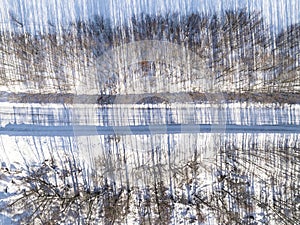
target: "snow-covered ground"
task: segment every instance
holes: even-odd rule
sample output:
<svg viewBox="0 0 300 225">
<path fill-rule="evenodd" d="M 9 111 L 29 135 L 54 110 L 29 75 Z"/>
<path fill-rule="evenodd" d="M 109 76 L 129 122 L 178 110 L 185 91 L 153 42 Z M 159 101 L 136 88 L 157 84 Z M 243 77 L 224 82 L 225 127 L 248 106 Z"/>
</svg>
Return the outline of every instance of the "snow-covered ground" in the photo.
<svg viewBox="0 0 300 225">
<path fill-rule="evenodd" d="M 273 210 L 278 211 L 276 198 L 285 199 L 286 203 L 285 210 L 292 217 L 299 214 L 290 211 L 292 207 L 299 207 L 299 193 L 292 189 L 298 186 L 299 167 L 300 129 L 288 133 L 283 130 L 269 132 L 266 130 L 274 125 L 291 127 L 299 125 L 300 105 L 245 103 L 230 103 L 221 105 L 203 104 L 175 104 L 141 105 L 111 105 L 103 106 L 95 105 L 23 104 L 1 103 L 1 125 L 0 146 L 1 156 L 0 186 L 1 206 L 17 192 L 26 186 L 20 178 L 25 177 L 31 169 L 46 164 L 53 159 L 58 161 L 58 166 L 64 166 L 63 160 L 71 156 L 86 173 L 83 177 L 82 182 L 90 177 L 89 172 L 94 169 L 103 176 L 114 182 L 115 187 L 121 187 L 128 183 L 132 189 L 130 204 L 131 209 L 123 223 L 128 224 L 137 224 L 141 222 L 141 207 L 136 206 L 139 201 L 144 202 L 148 195 L 152 196 L 154 192 L 147 189 L 158 179 L 165 184 L 166 192 L 175 199 L 171 211 L 169 223 L 174 224 L 200 221 L 200 213 L 204 219 L 202 224 L 216 224 L 219 219 L 213 210 L 219 203 L 214 198 L 223 192 L 226 200 L 222 207 L 226 207 L 248 222 L 250 217 L 259 224 L 264 224 L 269 220 L 269 224 L 276 224 L 268 213 Z M 16 135 L 12 132 L 5 134 L 5 128 L 23 126 L 31 127 L 30 125 L 54 128 L 73 127 L 73 135 L 62 135 L 54 129 L 52 135 Z M 202 133 L 185 132 L 167 133 L 167 124 L 217 124 L 217 129 Z M 120 135 L 116 126 L 131 126 L 148 125 L 154 130 L 153 134 L 143 134 Z M 115 127 L 116 134 L 97 134 L 96 126 L 103 127 L 108 126 Z M 87 136 L 80 134 L 79 126 L 88 125 L 93 135 Z M 6 212 L 0 215 L 3 224 L 9 224 L 13 214 Z M 244 200 L 251 201 L 242 207 L 235 196 L 243 195 L 251 195 Z M 249 129 L 235 132 L 226 132 L 226 124 L 231 130 L 235 126 Z M 251 127 L 260 127 L 264 132 L 252 132 Z M 196 202 L 199 196 L 203 197 L 201 204 Z M 153 211 L 149 216 L 155 216 L 155 203 Z M 155 129 L 160 129 L 160 134 L 155 134 Z M 240 184 L 243 192 L 235 187 Z M 94 181 L 86 182 L 93 187 Z M 196 167 L 198 172 L 192 173 Z M 161 127 L 154 127 L 157 123 Z"/>
<path fill-rule="evenodd" d="M 271 194 L 281 199 L 287 199 L 285 208 L 293 217 L 298 213 L 290 211 L 292 207 L 299 207 L 298 190 L 292 190 L 300 184 L 297 180 L 299 164 L 300 134 L 284 134 L 280 133 L 264 134 L 247 133 L 229 134 L 220 137 L 219 142 L 216 141 L 216 135 L 204 133 L 204 134 L 142 135 L 114 137 L 113 136 L 85 137 L 72 138 L 68 137 L 17 137 L 1 136 L 1 172 L 0 193 L 2 201 L 8 200 L 10 196 L 26 187 L 19 178 L 28 176 L 27 171 L 55 158 L 61 161 L 67 156 L 73 156 L 77 164 L 95 166 L 98 173 L 114 181 L 115 187 L 122 187 L 127 181 L 132 189 L 131 211 L 128 215 L 128 220 L 123 224 L 138 224 L 141 217 L 137 212 L 138 201 L 134 196 L 139 197 L 139 191 L 144 191 L 147 186 L 151 187 L 157 176 L 160 181 L 165 183 L 168 192 L 177 199 L 174 203 L 171 224 L 177 224 L 181 221 L 185 223 L 192 220 L 197 225 L 197 207 L 192 203 L 200 193 L 206 200 L 211 198 L 222 190 L 227 189 L 233 196 L 227 196 L 227 208 L 246 216 L 243 208 L 235 202 L 234 195 L 239 193 L 236 189 L 231 190 L 233 184 L 225 182 L 239 182 L 251 196 L 248 200 L 254 208 L 248 209 L 257 224 L 264 224 L 268 219 L 271 224 L 277 224 L 264 204 L 277 204 Z M 204 220 L 203 224 L 218 224 L 215 213 L 211 211 L 215 206 L 209 207 L 205 203 L 201 204 Z M 193 175 L 193 164 L 197 152 L 198 172 Z M 5 212 L 2 219 L 7 223 L 12 215 Z M 183 199 L 188 198 L 189 192 L 192 200 L 190 205 Z M 153 196 L 153 192 L 149 191 L 149 195 Z M 183 196 L 182 203 L 179 196 Z M 226 179 L 221 182 L 222 176 Z M 141 198 L 146 198 L 144 193 Z M 294 201 L 294 206 L 289 204 Z"/>
<path fill-rule="evenodd" d="M 261 11 L 266 18 L 267 22 L 271 24 L 277 31 L 291 23 L 299 22 L 299 17 L 300 3 L 296 0 L 285 1 L 277 0 L 252 0 L 254 1 L 241 0 L 237 1 L 229 0 L 225 2 L 214 0 L 187 1 L 159 0 L 148 1 L 144 0 L 134 0 L 129 2 L 120 0 L 115 1 L 93 0 L 83 0 L 60 2 L 54 0 L 50 0 L 46 2 L 41 2 L 37 0 L 30 1 L 14 0 L 3 0 L 0 12 L 0 18 L 3 22 L 0 26 L 1 29 L 13 29 L 13 27 L 9 22 L 9 11 L 16 15 L 18 20 L 24 24 L 26 29 L 31 32 L 36 31 L 46 32 L 49 29 L 50 23 L 56 25 L 66 24 L 75 18 L 80 18 L 85 19 L 95 14 L 99 14 L 109 18 L 114 18 L 114 23 L 119 23 L 127 19 L 133 14 L 147 13 L 152 14 L 156 13 L 161 14 L 175 11 L 183 14 L 196 11 L 202 13 L 213 13 L 230 9 L 245 8 L 251 11 Z"/>
<path fill-rule="evenodd" d="M 212 103 L 194 104 L 187 103 L 185 104 L 164 104 L 166 103 L 152 105 L 146 104 L 116 104 L 103 106 L 94 104 L 36 104 L 0 102 L 0 121 L 1 127 L 11 124 L 27 124 L 47 126 L 72 126 L 81 125 L 104 126 L 130 126 L 158 124 L 217 124 L 224 125 L 228 124 L 245 125 L 300 125 L 300 105 L 296 104 L 287 104 L 271 103 L 267 104 L 259 103 L 224 103 L 216 104 Z"/>
<path fill-rule="evenodd" d="M 148 0 L 116 1 L 83 0 L 59 2 L 55 0 L 42 1 L 2 0 L 0 10 L 0 32 L 9 31 L 1 36 L 0 117 L 0 225 L 17 224 L 44 224 L 217 224 L 300 224 L 300 157 L 300 104 L 244 102 L 240 103 L 225 101 L 221 93 L 249 91 L 267 93 L 284 92 L 281 100 L 299 90 L 299 76 L 297 30 L 287 29 L 289 25 L 299 23 L 300 1 L 275 0 L 234 0 L 226 2 L 205 0 L 199 1 Z M 181 95 L 181 103 L 141 104 L 120 104 L 117 100 L 112 105 L 74 104 L 84 95 L 97 97 L 98 93 L 118 95 L 153 93 L 169 93 Z M 132 15 L 144 17 L 141 13 L 149 13 L 153 18 L 176 13 L 187 15 L 195 11 L 194 17 L 187 17 L 189 23 L 166 16 L 167 24 L 161 24 L 164 35 L 155 32 L 145 39 L 143 30 L 150 25 L 147 18 L 140 20 L 144 23 L 134 31 L 136 20 Z M 38 98 L 41 93 L 47 97 L 59 94 L 73 97 L 63 104 L 14 103 L 9 94 L 14 95 L 18 102 L 26 101 L 26 97 Z M 95 15 L 110 19 L 110 26 L 81 28 L 78 18 L 86 21 Z M 190 93 L 220 93 L 215 102 L 192 104 Z M 197 13 L 209 16 L 225 13 L 228 17 L 219 17 L 222 24 L 217 32 L 214 25 L 218 18 L 201 18 L 209 23 L 198 31 Z M 185 46 L 195 42 L 202 58 Z M 253 18 L 236 10 L 243 9 L 254 14 Z M 127 23 L 129 27 L 111 31 L 118 25 Z M 92 32 L 90 36 L 83 35 L 89 28 Z M 254 16 L 258 11 L 262 13 L 262 18 Z M 176 38 L 177 27 L 172 26 L 178 22 L 179 32 Z M 160 24 L 159 20 L 153 20 L 152 25 Z M 240 13 L 231 15 L 228 9 Z M 249 17 L 251 21 L 243 20 L 243 16 Z M 264 38 L 271 42 L 263 43 Z M 126 31 L 131 34 L 126 38 Z"/>
</svg>

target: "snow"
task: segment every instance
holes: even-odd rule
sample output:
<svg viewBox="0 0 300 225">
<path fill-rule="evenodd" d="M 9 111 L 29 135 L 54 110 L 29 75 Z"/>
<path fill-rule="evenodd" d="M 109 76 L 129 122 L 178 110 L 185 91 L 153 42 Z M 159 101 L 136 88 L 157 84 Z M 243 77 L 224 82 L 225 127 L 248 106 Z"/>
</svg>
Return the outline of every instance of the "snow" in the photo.
<svg viewBox="0 0 300 225">
<path fill-rule="evenodd" d="M 114 18 L 116 24 L 124 21 L 134 13 L 139 14 L 145 12 L 152 14 L 169 12 L 170 11 L 180 11 L 182 14 L 193 11 L 208 13 L 219 11 L 223 11 L 226 9 L 247 8 L 250 10 L 261 11 L 269 23 L 278 30 L 289 24 L 299 22 L 299 13 L 300 9 L 299 1 L 295 0 L 289 1 L 258 0 L 250 1 L 245 0 L 233 1 L 235 0 L 226 1 L 226 4 L 217 0 L 185 1 L 160 0 L 148 1 L 139 1 L 135 0 L 130 2 L 119 0 L 112 2 L 108 1 L 88 0 L 70 1 L 59 3 L 54 0 L 49 0 L 46 4 L 37 0 L 27 1 L 3 0 L 0 12 L 0 18 L 2 22 L 1 29 L 13 29 L 13 27 L 9 22 L 9 9 L 13 12 L 21 22 L 25 24 L 28 31 L 38 31 L 45 32 L 49 29 L 49 25 L 48 21 L 55 25 L 66 25 L 71 19 L 78 18 L 85 19 L 94 14 L 99 14 L 110 18 Z"/>
<path fill-rule="evenodd" d="M 296 128 L 299 123 L 299 105 L 287 105 L 248 103 L 229 103 L 221 108 L 226 115 L 225 132 L 238 127 L 247 129 L 234 132 L 218 133 L 209 132 L 201 133 L 184 133 L 116 135 L 108 134 L 81 135 L 77 127 L 91 125 L 91 132 L 95 132 L 96 124 L 102 126 L 160 124 L 162 131 L 167 128 L 166 122 L 171 121 L 174 125 L 181 122 L 185 123 L 198 122 L 209 124 L 218 121 L 213 116 L 217 106 L 213 107 L 209 104 L 184 105 L 184 108 L 177 105 L 170 105 L 168 110 L 164 104 L 153 105 L 151 109 L 154 113 L 148 111 L 148 105 L 120 105 L 112 106 L 80 105 L 64 106 L 57 104 L 44 105 L 40 104 L 20 104 L 2 103 L 1 122 L 3 128 L 23 126 L 28 127 L 33 125 L 48 128 L 54 127 L 53 121 L 59 123 L 61 127 L 70 127 L 74 124 L 74 135 L 63 136 L 58 133 L 43 136 L 35 135 L 0 135 L 0 143 L 2 167 L 0 189 L 1 198 L 5 199 L 19 189 L 23 189 L 22 185 L 8 185 L 14 177 L 26 176 L 26 172 L 29 167 L 42 165 L 46 161 L 53 158 L 61 161 L 65 156 L 72 156 L 87 172 L 96 167 L 99 174 L 103 174 L 113 181 L 117 187 L 122 185 L 126 180 L 134 187 L 146 187 L 152 184 L 156 177 L 152 172 L 156 165 L 160 165 L 160 180 L 166 183 L 170 194 L 177 196 L 191 196 L 200 191 L 208 196 L 219 189 L 215 185 L 217 175 L 213 172 L 215 167 L 216 159 L 230 148 L 239 160 L 249 154 L 249 160 L 243 160 L 243 166 L 249 174 L 256 174 L 251 181 L 255 183 L 253 194 L 258 198 L 263 187 L 258 181 L 270 182 L 270 176 L 284 173 L 288 174 L 296 171 L 289 160 L 287 165 L 292 166 L 286 168 L 279 155 L 270 161 L 265 159 L 263 155 L 272 154 L 269 149 L 300 149 L 300 130 Z M 197 208 L 178 200 L 174 205 L 170 223 L 195 223 L 198 219 Z M 189 187 L 180 183 L 180 179 L 173 176 L 185 166 L 191 163 L 195 155 L 195 148 L 199 154 L 198 159 L 201 164 L 201 168 L 198 172 L 197 179 L 193 180 L 192 173 L 190 179 L 198 183 Z M 131 200 L 132 213 L 128 215 L 127 224 L 138 224 L 138 214 L 135 200 Z M 217 220 L 211 213 L 210 209 L 206 207 L 201 211 L 207 220 L 204 224 L 215 224 Z M 259 208 L 252 213 L 256 221 L 265 220 L 264 210 Z M 282 130 L 267 131 L 274 125 L 285 126 L 290 129 L 294 126 L 296 130 L 289 132 Z M 266 132 L 251 132 L 255 128 L 267 127 Z M 226 162 L 233 165 L 238 163 L 227 155 Z M 285 185 L 294 185 L 292 180 L 295 175 L 285 181 Z M 2 219 L 6 222 L 10 221 L 11 216 L 2 214 Z M 245 178 L 237 176 L 241 183 Z M 125 156 L 126 162 L 118 161 Z M 95 164 L 95 159 L 102 163 Z M 20 175 L 15 171 L 23 171 Z M 47 118 L 43 115 L 53 115 Z M 153 152 L 157 157 L 153 158 Z M 259 164 L 264 165 L 262 169 Z"/>
<path fill-rule="evenodd" d="M 103 126 L 133 126 L 144 125 L 167 124 L 214 124 L 222 126 L 230 124 L 251 126 L 249 125 L 300 125 L 300 104 L 252 103 L 231 103 L 215 104 L 211 103 L 195 104 L 158 104 L 151 106 L 147 104 L 117 104 L 104 106 L 92 104 L 39 104 L 17 103 L 0 102 L 0 123 L 2 128 L 9 124 L 29 124 L 47 126 L 73 126 L 80 125 Z"/>
<path fill-rule="evenodd" d="M 216 75 L 206 70 L 203 64 L 197 65 L 196 77 L 191 78 L 194 72 L 181 74 L 190 70 L 194 54 L 183 46 L 159 41 L 134 42 L 114 49 L 102 58 L 89 58 L 87 51 L 76 48 L 72 53 L 73 42 L 64 45 L 66 52 L 56 57 L 50 48 L 59 46 L 45 44 L 45 65 L 31 80 L 28 73 L 18 71 L 22 66 L 37 69 L 31 59 L 24 60 L 8 44 L 1 50 L 3 77 L 0 89 L 6 95 L 0 96 L 0 224 L 11 224 L 14 219 L 24 217 L 32 211 L 23 208 L 21 203 L 13 211 L 1 209 L 27 191 L 34 191 L 41 180 L 43 189 L 46 181 L 59 193 L 86 200 L 85 197 L 99 194 L 104 188 L 111 188 L 110 192 L 102 192 L 105 206 L 117 197 L 124 201 L 129 196 L 129 209 L 124 224 L 142 224 L 147 217 L 157 218 L 161 215 L 169 224 L 217 224 L 222 216 L 228 223 L 236 215 L 247 225 L 252 218 L 259 224 L 276 224 L 278 218 L 269 216 L 274 210 L 290 222 L 300 214 L 291 211 L 299 208 L 299 188 L 300 110 L 300 104 L 244 102 L 226 102 L 221 93 L 215 102 L 192 103 L 188 93 L 194 90 L 205 92 L 213 90 L 218 92 L 232 89 L 232 82 L 241 80 L 239 72 L 235 73 L 219 87 L 215 80 Z M 4 0 L 0 9 L 0 31 L 7 30 L 23 33 L 46 33 L 54 29 L 59 40 L 64 26 L 78 18 L 85 19 L 96 13 L 112 19 L 113 25 L 124 22 L 134 13 L 148 12 L 157 15 L 169 11 L 179 11 L 184 14 L 193 11 L 211 13 L 246 7 L 248 11 L 261 10 L 267 25 L 271 25 L 270 37 L 274 38 L 282 28 L 299 21 L 299 1 L 244 0 L 225 3 L 218 1 L 174 1 L 166 0 L 144 1 L 68 1 L 59 3 L 55 0 L 50 0 L 45 4 L 38 1 Z M 112 104 L 105 105 L 93 104 L 77 104 L 81 94 L 98 95 L 107 84 L 107 75 L 114 81 L 116 74 L 98 74 L 108 66 L 111 72 L 118 68 L 119 76 L 114 90 L 103 90 L 123 95 L 147 93 L 180 93 L 184 103 L 134 104 L 119 104 L 118 99 Z M 58 93 L 75 95 L 69 103 L 59 104 L 16 103 L 8 102 L 9 94 L 39 94 Z M 135 52 L 141 52 L 145 46 L 153 50 L 142 54 L 148 60 L 157 55 L 170 61 L 173 68 L 163 65 L 155 73 L 143 71 L 138 64 L 142 57 Z M 254 90 L 264 89 L 262 81 L 265 74 L 258 72 L 254 75 L 258 78 L 253 86 Z M 115 203 L 112 207 L 117 209 L 110 217 L 119 216 L 125 208 Z M 241 90 L 239 85 L 250 85 L 250 77 L 234 84 Z M 53 72 L 56 58 L 61 59 L 59 72 Z M 19 25 L 9 22 L 10 13 L 14 13 Z M 43 193 L 37 193 L 39 197 L 51 194 L 46 185 Z M 234 49 L 229 60 L 239 58 Z M 222 212 L 223 208 L 230 211 L 232 218 L 225 218 L 229 214 Z M 57 197 L 53 204 L 61 203 Z M 99 216 L 97 209 L 92 217 Z M 157 191 L 161 184 L 165 189 Z M 64 224 L 75 223 L 74 219 Z M 82 216 L 88 215 L 83 209 Z M 166 79 L 166 74 L 174 75 Z M 132 192 L 125 190 L 129 186 Z M 47 209 L 43 216 L 48 216 Z M 286 203 L 283 209 L 282 202 Z"/>
</svg>

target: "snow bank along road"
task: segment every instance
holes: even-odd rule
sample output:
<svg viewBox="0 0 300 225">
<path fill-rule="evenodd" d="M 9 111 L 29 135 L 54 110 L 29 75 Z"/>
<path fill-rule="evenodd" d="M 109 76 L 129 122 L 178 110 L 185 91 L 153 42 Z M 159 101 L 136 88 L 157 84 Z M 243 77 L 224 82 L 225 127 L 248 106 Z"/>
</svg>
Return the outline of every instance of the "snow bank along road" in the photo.
<svg viewBox="0 0 300 225">
<path fill-rule="evenodd" d="M 133 104 L 100 106 L 96 104 L 81 104 L 75 105 L 53 104 L 1 103 L 0 112 L 0 135 L 21 136 L 63 136 L 108 135 L 136 135 L 184 133 L 300 133 L 300 104 L 281 104 L 241 103 L 225 103 L 220 105 L 207 103 L 195 104 L 142 104 L 137 105 Z"/>
</svg>

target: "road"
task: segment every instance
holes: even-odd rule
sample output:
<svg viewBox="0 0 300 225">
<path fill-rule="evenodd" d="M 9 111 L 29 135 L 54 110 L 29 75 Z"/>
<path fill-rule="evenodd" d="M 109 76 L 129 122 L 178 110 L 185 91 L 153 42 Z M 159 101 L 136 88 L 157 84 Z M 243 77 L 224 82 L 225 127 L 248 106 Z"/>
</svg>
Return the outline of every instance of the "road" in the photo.
<svg viewBox="0 0 300 225">
<path fill-rule="evenodd" d="M 300 133 L 300 125 L 254 125 L 250 126 L 244 125 L 223 124 L 219 125 L 199 124 L 178 124 L 156 125 L 123 126 L 52 126 L 31 125 L 19 124 L 9 124 L 4 127 L 0 128 L 0 135 L 19 136 L 79 136 L 102 135 L 139 135 L 162 134 L 191 133 Z"/>
</svg>

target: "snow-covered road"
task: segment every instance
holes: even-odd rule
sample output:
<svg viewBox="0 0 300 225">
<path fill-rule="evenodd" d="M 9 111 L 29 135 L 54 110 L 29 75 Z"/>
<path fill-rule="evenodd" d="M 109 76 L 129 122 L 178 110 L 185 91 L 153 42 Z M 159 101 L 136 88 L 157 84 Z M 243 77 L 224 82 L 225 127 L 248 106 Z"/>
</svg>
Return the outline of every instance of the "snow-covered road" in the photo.
<svg viewBox="0 0 300 225">
<path fill-rule="evenodd" d="M 300 125 L 254 125 L 249 126 L 245 125 L 237 125 L 229 124 L 219 127 L 206 124 L 176 124 L 158 125 L 120 126 L 56 126 L 22 125 L 10 124 L 0 129 L 0 135 L 19 136 L 76 136 L 99 135 L 139 135 L 162 134 L 191 133 L 209 133 L 213 132 L 228 133 L 300 133 Z"/>
</svg>

